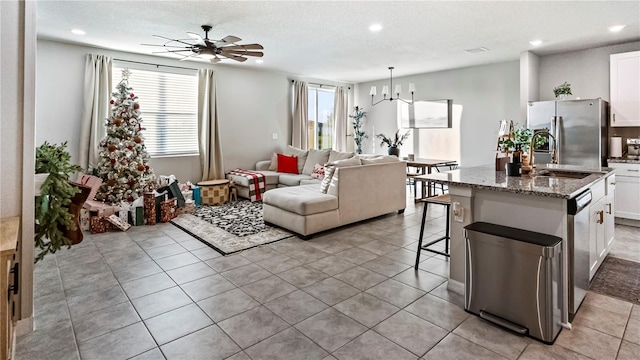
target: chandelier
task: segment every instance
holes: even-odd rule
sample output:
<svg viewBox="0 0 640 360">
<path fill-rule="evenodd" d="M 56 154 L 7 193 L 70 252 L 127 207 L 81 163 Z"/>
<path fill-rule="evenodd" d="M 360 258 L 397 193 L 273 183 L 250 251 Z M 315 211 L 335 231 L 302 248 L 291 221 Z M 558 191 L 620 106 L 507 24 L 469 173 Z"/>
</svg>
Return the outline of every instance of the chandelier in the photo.
<svg viewBox="0 0 640 360">
<path fill-rule="evenodd" d="M 415 83 L 409 83 L 409 89 L 408 89 L 411 94 L 411 100 L 410 102 L 400 98 L 400 93 L 402 92 L 402 88 L 400 84 L 396 85 L 394 93 L 397 95 L 394 99 L 393 94 L 388 92 L 393 88 L 393 76 L 392 74 L 394 67 L 389 67 L 390 73 L 390 86 L 383 86 L 382 90 L 382 94 L 383 98 L 374 103 L 374 98 L 377 94 L 376 86 L 371 87 L 370 93 L 372 100 L 372 106 L 374 106 L 385 100 L 391 101 L 395 100 L 399 100 L 413 106 L 414 101 Z M 388 94 L 391 97 L 386 98 Z"/>
</svg>

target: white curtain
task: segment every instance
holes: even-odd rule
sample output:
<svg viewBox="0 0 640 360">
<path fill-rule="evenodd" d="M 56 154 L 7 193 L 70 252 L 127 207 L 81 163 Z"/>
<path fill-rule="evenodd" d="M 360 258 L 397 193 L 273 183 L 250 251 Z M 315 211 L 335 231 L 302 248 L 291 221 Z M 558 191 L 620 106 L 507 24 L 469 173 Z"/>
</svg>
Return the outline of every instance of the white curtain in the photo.
<svg viewBox="0 0 640 360">
<path fill-rule="evenodd" d="M 199 76 L 198 101 L 198 136 L 199 152 L 202 175 L 202 180 L 224 179 L 224 170 L 222 154 L 222 149 L 220 141 L 220 132 L 218 123 L 217 102 L 217 97 L 214 73 L 212 69 L 199 69 Z"/>
<path fill-rule="evenodd" d="M 110 102 L 112 87 L 112 60 L 110 57 L 101 55 L 87 54 L 85 63 L 84 84 L 84 96 L 82 114 L 82 121 L 80 143 L 80 165 L 88 171 L 97 166 L 99 159 L 99 152 L 98 147 L 100 142 L 106 135 L 106 128 L 105 123 L 110 111 Z"/>
<path fill-rule="evenodd" d="M 294 81 L 293 86 L 293 112 L 292 133 L 291 146 L 304 150 L 308 149 L 308 90 L 307 82 L 298 81 Z"/>
<path fill-rule="evenodd" d="M 348 102 L 348 93 L 343 86 L 338 86 L 336 89 L 334 99 L 334 143 L 333 148 L 334 150 L 343 152 L 347 151 L 347 146 Z"/>
</svg>

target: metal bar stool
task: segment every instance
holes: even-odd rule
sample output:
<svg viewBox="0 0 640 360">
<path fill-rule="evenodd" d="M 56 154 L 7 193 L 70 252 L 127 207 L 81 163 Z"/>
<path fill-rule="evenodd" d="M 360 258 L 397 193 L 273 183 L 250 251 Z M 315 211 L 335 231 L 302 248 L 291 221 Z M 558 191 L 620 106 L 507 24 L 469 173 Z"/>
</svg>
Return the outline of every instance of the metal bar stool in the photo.
<svg viewBox="0 0 640 360">
<path fill-rule="evenodd" d="M 449 251 L 450 231 L 450 205 L 451 203 L 450 196 L 449 193 L 420 200 L 424 203 L 421 227 L 415 266 L 415 270 L 417 270 L 419 265 L 421 250 L 425 250 L 448 257 L 450 257 Z M 423 237 L 427 211 L 429 203 L 430 204 L 444 205 L 446 209 L 446 224 L 445 235 L 428 243 L 423 245 Z M 444 252 L 432 249 L 429 249 L 429 247 L 443 240 L 445 240 L 445 248 Z"/>
</svg>

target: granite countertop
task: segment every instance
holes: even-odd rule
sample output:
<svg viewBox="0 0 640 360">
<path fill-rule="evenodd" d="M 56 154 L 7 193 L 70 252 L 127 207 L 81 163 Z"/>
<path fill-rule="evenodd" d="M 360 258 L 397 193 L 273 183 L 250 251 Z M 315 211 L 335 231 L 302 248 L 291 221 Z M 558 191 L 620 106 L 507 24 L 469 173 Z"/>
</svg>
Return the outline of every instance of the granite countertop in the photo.
<svg viewBox="0 0 640 360">
<path fill-rule="evenodd" d="M 591 169 L 577 166 L 546 164 L 536 168 L 533 175 L 507 176 L 505 171 L 495 171 L 495 167 L 491 165 L 459 169 L 447 172 L 422 175 L 417 178 L 435 182 L 473 188 L 538 196 L 569 199 L 574 197 L 602 178 L 612 173 L 615 169 L 607 168 Z M 566 171 L 590 172 L 591 174 L 581 179 L 535 175 L 545 169 L 552 169 Z"/>
</svg>

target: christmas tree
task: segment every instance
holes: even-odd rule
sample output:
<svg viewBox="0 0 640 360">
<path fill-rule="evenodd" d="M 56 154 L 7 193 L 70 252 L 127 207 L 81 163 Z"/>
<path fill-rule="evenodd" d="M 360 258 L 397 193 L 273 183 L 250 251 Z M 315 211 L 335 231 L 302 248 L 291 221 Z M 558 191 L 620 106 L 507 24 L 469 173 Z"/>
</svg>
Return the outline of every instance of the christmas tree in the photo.
<svg viewBox="0 0 640 360">
<path fill-rule="evenodd" d="M 117 86 L 117 91 L 112 93 L 110 117 L 106 121 L 107 135 L 100 143 L 100 159 L 96 169 L 97 175 L 102 178 L 103 183 L 96 195 L 96 200 L 102 201 L 113 204 L 118 204 L 123 201 L 132 202 L 143 194 L 145 187 L 154 173 L 148 164 L 149 158 L 141 133 L 145 129 L 141 126 L 140 107 L 137 98 L 128 84 L 129 70 L 125 68 L 122 72 L 122 79 Z"/>
</svg>

